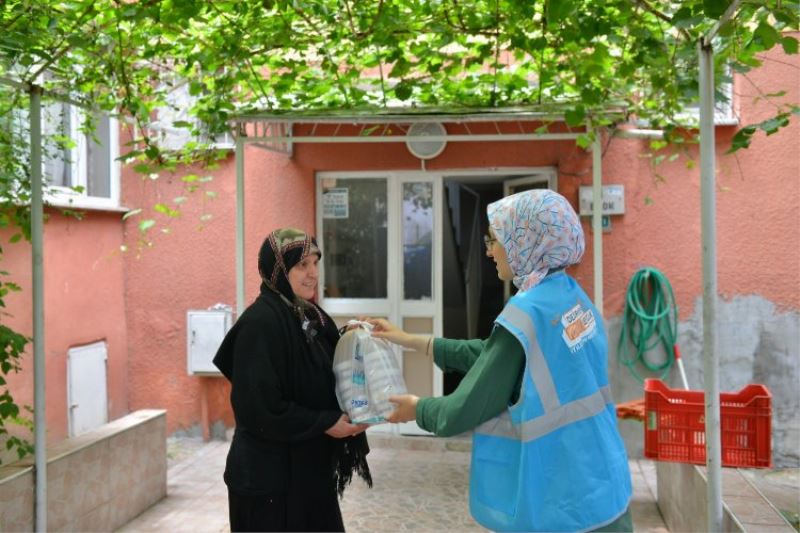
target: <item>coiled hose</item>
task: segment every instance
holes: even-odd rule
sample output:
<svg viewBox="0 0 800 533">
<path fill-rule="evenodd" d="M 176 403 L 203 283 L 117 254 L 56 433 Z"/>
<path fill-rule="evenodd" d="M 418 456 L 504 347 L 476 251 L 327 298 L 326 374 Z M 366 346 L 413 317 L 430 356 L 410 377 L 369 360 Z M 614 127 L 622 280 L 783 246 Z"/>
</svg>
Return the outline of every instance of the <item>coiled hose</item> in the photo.
<svg viewBox="0 0 800 533">
<path fill-rule="evenodd" d="M 672 287 L 665 275 L 656 268 L 648 267 L 641 269 L 634 274 L 627 288 L 624 318 L 617 351 L 618 360 L 627 367 L 631 374 L 640 382 L 644 383 L 644 377 L 636 370 L 640 366 L 653 373 L 660 373 L 657 378 L 663 380 L 668 374 L 676 360 L 680 357 L 677 342 L 678 311 Z M 646 353 L 661 344 L 667 356 L 663 362 L 656 363 L 649 360 Z M 634 356 L 629 356 L 629 344 L 637 350 Z"/>
</svg>

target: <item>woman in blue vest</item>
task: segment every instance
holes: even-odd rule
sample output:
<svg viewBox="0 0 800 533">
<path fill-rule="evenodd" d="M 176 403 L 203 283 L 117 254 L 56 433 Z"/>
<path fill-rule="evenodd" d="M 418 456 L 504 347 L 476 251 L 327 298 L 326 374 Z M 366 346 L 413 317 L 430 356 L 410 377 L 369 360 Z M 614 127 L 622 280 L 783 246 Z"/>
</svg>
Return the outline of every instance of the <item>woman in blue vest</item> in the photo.
<svg viewBox="0 0 800 533">
<path fill-rule="evenodd" d="M 370 320 L 376 327 L 373 335 L 430 355 L 441 369 L 466 373 L 454 393 L 437 399 L 405 395 L 390 398 L 399 406 L 389 417 L 390 422 L 416 421 L 420 427 L 442 437 L 474 430 L 470 486 L 470 511 L 478 523 L 495 531 L 632 531 L 629 505 L 632 489 L 626 453 L 618 430 L 607 374 L 607 338 L 601 316 L 579 285 L 563 269 L 579 262 L 584 252 L 584 233 L 575 211 L 564 197 L 550 190 L 530 190 L 507 197 L 488 205 L 489 235 L 485 237 L 487 253 L 496 263 L 499 279 L 513 281 L 518 290 L 500 313 L 488 340 L 456 340 L 408 334 L 382 319 Z"/>
</svg>

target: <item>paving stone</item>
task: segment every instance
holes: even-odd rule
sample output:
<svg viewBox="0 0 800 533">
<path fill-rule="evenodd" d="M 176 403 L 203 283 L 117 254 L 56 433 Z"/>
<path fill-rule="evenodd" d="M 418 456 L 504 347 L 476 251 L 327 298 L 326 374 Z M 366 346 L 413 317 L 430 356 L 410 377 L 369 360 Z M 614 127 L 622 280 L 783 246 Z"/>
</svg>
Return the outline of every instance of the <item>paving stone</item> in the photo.
<svg viewBox="0 0 800 533">
<path fill-rule="evenodd" d="M 468 506 L 470 443 L 464 438 L 447 439 L 370 435 L 371 452 L 369 458 L 374 484 L 371 490 L 358 477 L 347 489 L 341 504 L 345 525 L 349 533 L 473 531 L 486 531 L 470 517 Z M 168 454 L 172 448 L 168 471 L 168 496 L 119 530 L 127 532 L 185 531 L 195 533 L 229 531 L 227 519 L 227 493 L 222 478 L 229 443 L 224 441 L 200 442 L 196 439 L 185 438 L 168 441 Z M 648 460 L 632 460 L 630 464 L 634 486 L 634 496 L 631 507 L 636 532 L 664 533 L 668 531 L 658 510 L 655 498 L 655 468 Z"/>
</svg>

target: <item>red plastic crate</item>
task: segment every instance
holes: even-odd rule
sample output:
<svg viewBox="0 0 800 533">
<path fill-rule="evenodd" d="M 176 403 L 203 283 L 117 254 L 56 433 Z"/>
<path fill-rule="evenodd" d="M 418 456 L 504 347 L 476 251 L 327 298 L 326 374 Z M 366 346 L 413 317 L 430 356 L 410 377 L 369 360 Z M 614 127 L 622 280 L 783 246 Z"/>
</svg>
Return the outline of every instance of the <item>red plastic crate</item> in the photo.
<svg viewBox="0 0 800 533">
<path fill-rule="evenodd" d="M 698 464 L 706 464 L 704 391 L 671 389 L 658 379 L 646 379 L 645 384 L 645 456 L 656 460 Z M 750 384 L 737 393 L 720 393 L 721 445 L 722 467 L 771 468 L 771 394 L 764 385 Z"/>
</svg>

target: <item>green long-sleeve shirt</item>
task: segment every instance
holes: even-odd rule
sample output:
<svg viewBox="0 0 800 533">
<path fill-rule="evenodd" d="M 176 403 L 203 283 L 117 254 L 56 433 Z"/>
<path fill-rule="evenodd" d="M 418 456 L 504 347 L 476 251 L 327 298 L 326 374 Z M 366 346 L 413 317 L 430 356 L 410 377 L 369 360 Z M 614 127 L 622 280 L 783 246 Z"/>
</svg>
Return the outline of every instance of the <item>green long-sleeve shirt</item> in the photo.
<svg viewBox="0 0 800 533">
<path fill-rule="evenodd" d="M 419 400 L 416 410 L 416 421 L 420 427 L 439 436 L 447 437 L 465 432 L 498 415 L 518 398 L 525 362 L 524 350 L 518 340 L 502 326 L 496 326 L 487 340 L 459 340 L 436 338 L 433 344 L 434 363 L 444 371 L 456 371 L 466 373 L 456 390 L 447 396 L 423 398 Z"/>
</svg>

